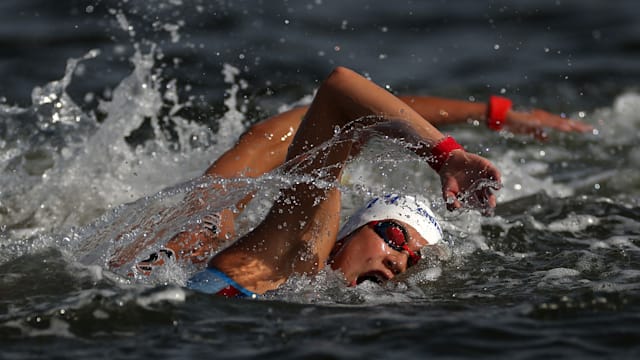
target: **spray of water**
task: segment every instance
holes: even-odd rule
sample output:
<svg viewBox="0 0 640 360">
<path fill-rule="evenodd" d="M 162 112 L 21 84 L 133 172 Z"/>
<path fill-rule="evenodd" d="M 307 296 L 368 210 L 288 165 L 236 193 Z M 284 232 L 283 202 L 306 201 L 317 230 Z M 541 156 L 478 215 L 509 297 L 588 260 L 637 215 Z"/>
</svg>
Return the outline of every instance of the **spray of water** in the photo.
<svg viewBox="0 0 640 360">
<path fill-rule="evenodd" d="M 86 225 L 114 207 L 158 193 L 161 189 L 199 176 L 209 163 L 230 146 L 243 130 L 240 120 L 233 127 L 220 127 L 218 134 L 213 134 L 208 126 L 192 122 L 177 115 L 182 105 L 177 94 L 175 80 L 166 81 L 154 66 L 155 47 L 151 46 L 147 53 L 137 48 L 131 59 L 133 70 L 113 91 L 111 99 L 101 101 L 98 111 L 106 116 L 99 122 L 94 113 L 83 111 L 66 92 L 78 65 L 99 56 L 99 52 L 93 50 L 83 57 L 69 60 L 63 79 L 33 89 L 31 107 L 23 108 L 0 105 L 0 116 L 3 120 L 0 166 L 3 170 L 0 198 L 0 222 L 7 246 L 28 248 L 50 246 L 50 233 Z M 151 124 L 155 136 L 135 148 L 126 141 L 133 131 L 139 128 L 146 120 Z M 226 66 L 223 75 L 234 89 L 237 70 Z M 231 119 L 237 120 L 240 113 L 231 100 L 227 100 Z M 186 184 L 179 190 L 170 190 L 172 196 L 196 185 Z M 177 136 L 162 130 L 170 125 Z M 168 112 L 161 111 L 163 106 L 169 108 Z M 225 139 L 219 145 L 215 139 Z M 102 218 L 114 218 L 112 213 Z M 72 234 L 66 240 L 78 237 Z"/>
<path fill-rule="evenodd" d="M 303 180 L 274 173 L 255 180 L 237 179 L 226 180 L 201 178 L 200 174 L 214 159 L 231 146 L 245 128 L 246 110 L 238 99 L 238 92 L 249 85 L 240 78 L 240 70 L 228 65 L 223 66 L 222 74 L 229 87 L 224 101 L 227 111 L 220 119 L 210 119 L 219 125 L 216 134 L 208 126 L 180 117 L 180 110 L 187 105 L 179 98 L 175 79 L 165 79 L 155 63 L 161 52 L 153 43 L 143 49 L 135 43 L 131 61 L 132 71 L 113 91 L 110 99 L 101 101 L 95 113 L 82 110 L 66 92 L 79 65 L 100 56 L 99 51 L 91 51 L 82 57 L 69 60 L 62 79 L 33 89 L 32 105 L 26 108 L 0 105 L 0 243 L 5 251 L 0 256 L 1 262 L 52 247 L 64 250 L 72 261 L 104 269 L 114 254 L 129 252 L 133 255 L 121 263 L 119 275 L 126 277 L 135 263 L 164 245 L 172 235 L 198 224 L 205 215 L 230 207 L 248 193 L 256 192 L 256 197 L 239 222 L 241 234 L 259 222 L 281 186 Z M 640 99 L 634 92 L 620 95 L 611 108 L 596 110 L 588 121 L 604 125 L 590 138 L 579 140 L 561 136 L 558 145 L 528 144 L 509 149 L 512 138 L 503 137 L 504 144 L 477 140 L 480 135 L 475 128 L 454 134 L 471 149 L 489 156 L 503 172 L 503 186 L 497 200 L 504 203 L 541 193 L 553 198 L 571 197 L 576 190 L 609 182 L 612 187 L 637 189 L 637 174 L 619 177 L 607 167 L 586 177 L 562 178 L 562 172 L 549 167 L 571 168 L 573 161 L 582 158 L 566 150 L 564 145 L 584 144 L 603 163 L 611 160 L 611 152 L 619 152 L 622 161 L 640 163 L 637 150 L 624 151 L 621 147 L 632 147 L 636 137 Z M 369 196 L 383 192 L 420 193 L 428 198 L 443 222 L 447 237 L 446 259 L 464 261 L 468 254 L 478 250 L 491 251 L 481 227 L 496 226 L 506 231 L 518 225 L 507 223 L 501 215 L 489 220 L 472 211 L 448 214 L 440 197 L 439 181 L 429 168 L 400 145 L 377 138 L 348 168 L 343 179 L 344 217 L 360 206 Z M 326 281 L 311 281 L 305 276 L 292 278 L 278 294 L 307 292 L 303 300 L 329 301 L 333 298 L 371 300 L 381 296 L 376 289 L 359 293 L 341 290 L 330 274 L 322 274 Z M 599 220 L 588 215 L 570 214 L 566 218 L 544 224 L 531 217 L 527 220 L 533 227 L 549 231 L 579 231 Z M 181 284 L 192 269 L 184 266 L 168 267 L 154 278 L 133 277 L 142 282 L 168 282 Z M 438 279 L 442 271 L 440 261 L 432 261 L 430 266 L 420 269 L 404 280 L 410 286 Z M 134 147 L 128 140 L 143 124 L 149 124 L 154 135 Z M 190 207 L 194 190 L 203 191 L 216 200 L 203 207 Z M 116 17 L 123 30 L 134 31 L 122 13 L 116 12 Z M 174 39 L 179 39 L 179 27 L 165 27 Z M 330 299 L 317 296 L 327 293 L 327 286 L 332 287 Z M 283 104 L 283 110 L 297 104 Z M 310 102 L 311 94 L 300 102 Z"/>
</svg>

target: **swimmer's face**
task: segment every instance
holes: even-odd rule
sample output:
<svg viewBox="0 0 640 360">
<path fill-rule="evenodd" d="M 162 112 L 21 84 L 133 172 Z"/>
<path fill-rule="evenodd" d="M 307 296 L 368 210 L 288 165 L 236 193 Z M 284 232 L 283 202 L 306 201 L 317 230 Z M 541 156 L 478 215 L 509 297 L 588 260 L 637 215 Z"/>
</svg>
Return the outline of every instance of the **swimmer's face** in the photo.
<svg viewBox="0 0 640 360">
<path fill-rule="evenodd" d="M 388 280 L 405 271 L 412 262 L 410 253 L 420 254 L 420 249 L 429 243 L 411 226 L 400 221 L 392 221 L 403 228 L 408 238 L 406 242 L 408 249 L 399 251 L 383 240 L 382 236 L 372 226 L 364 225 L 343 240 L 341 245 L 333 255 L 330 266 L 341 271 L 350 286 L 354 286 L 366 280 L 370 280 L 380 283 Z"/>
</svg>

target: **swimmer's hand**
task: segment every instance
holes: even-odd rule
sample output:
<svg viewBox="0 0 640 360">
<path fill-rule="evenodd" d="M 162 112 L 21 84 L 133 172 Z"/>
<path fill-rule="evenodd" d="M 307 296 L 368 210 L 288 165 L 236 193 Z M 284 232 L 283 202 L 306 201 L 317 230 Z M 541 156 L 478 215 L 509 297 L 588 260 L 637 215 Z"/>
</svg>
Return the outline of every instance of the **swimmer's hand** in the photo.
<svg viewBox="0 0 640 360">
<path fill-rule="evenodd" d="M 478 208 L 488 215 L 496 205 L 496 197 L 493 191 L 501 188 L 501 177 L 499 172 L 495 166 L 488 160 L 480 156 L 474 154 L 468 153 L 463 150 L 454 150 L 440 170 L 439 174 L 441 178 L 443 196 L 449 211 L 462 207 Z"/>
<path fill-rule="evenodd" d="M 516 134 L 521 134 L 530 135 L 539 140 L 546 140 L 548 136 L 547 130 L 550 129 L 563 132 L 576 132 L 583 133 L 592 131 L 593 127 L 583 122 L 576 120 L 556 115 L 540 109 L 535 109 L 526 112 L 509 110 L 504 129 Z"/>
</svg>

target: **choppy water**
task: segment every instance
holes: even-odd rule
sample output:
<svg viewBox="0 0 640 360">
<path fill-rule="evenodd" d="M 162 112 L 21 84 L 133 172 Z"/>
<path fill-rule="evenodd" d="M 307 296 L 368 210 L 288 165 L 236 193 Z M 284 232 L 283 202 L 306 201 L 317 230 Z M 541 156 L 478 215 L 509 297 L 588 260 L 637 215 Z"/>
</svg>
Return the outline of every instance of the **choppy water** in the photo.
<svg viewBox="0 0 640 360">
<path fill-rule="evenodd" d="M 636 358 L 640 353 L 640 182 L 638 140 L 640 129 L 640 24 L 634 1 L 459 1 L 344 2 L 322 1 L 278 2 L 173 0 L 145 2 L 109 1 L 76 1 L 65 4 L 33 0 L 0 4 L 0 238 L 0 358 L 169 358 L 198 357 L 329 358 L 476 357 L 499 358 Z M 350 167 L 345 185 L 347 214 L 371 190 L 386 188 L 426 192 L 445 224 L 448 257 L 426 261 L 396 283 L 382 286 L 366 283 L 354 289 L 344 287 L 331 273 L 293 280 L 261 302 L 211 298 L 180 287 L 193 268 L 176 265 L 150 279 L 130 279 L 106 270 L 107 257 L 123 243 L 113 239 L 140 227 L 153 234 L 176 231 L 195 222 L 199 214 L 178 210 L 183 194 L 208 182 L 198 176 L 252 121 L 308 100 L 321 79 L 337 64 L 353 67 L 394 91 L 483 99 L 491 92 L 503 92 L 524 106 L 538 106 L 579 118 L 599 128 L 590 135 L 553 134 L 547 143 L 492 133 L 479 126 L 447 130 L 469 149 L 491 158 L 503 172 L 504 182 L 495 216 L 487 219 L 474 212 L 447 213 L 439 200 L 438 181 L 427 168 L 389 143 L 379 142 Z M 253 187 L 265 189 L 241 220 L 241 232 L 257 223 L 283 178 L 273 175 L 253 181 L 230 181 L 214 206 L 223 207 Z"/>
</svg>

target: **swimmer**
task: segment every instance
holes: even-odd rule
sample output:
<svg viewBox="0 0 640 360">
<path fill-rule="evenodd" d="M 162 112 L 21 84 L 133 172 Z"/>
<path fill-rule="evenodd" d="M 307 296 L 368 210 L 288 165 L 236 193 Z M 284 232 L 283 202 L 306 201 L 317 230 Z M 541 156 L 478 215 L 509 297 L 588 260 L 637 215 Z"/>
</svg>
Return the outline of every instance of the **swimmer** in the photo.
<svg viewBox="0 0 640 360">
<path fill-rule="evenodd" d="M 219 252 L 208 261 L 206 269 L 193 276 L 187 286 L 195 290 L 227 296 L 254 296 L 277 288 L 293 274 L 315 274 L 327 265 L 343 273 L 347 285 L 355 285 L 365 280 L 388 281 L 419 261 L 422 247 L 436 245 L 442 238 L 441 229 L 428 205 L 421 197 L 389 194 L 375 197 L 339 228 L 341 203 L 338 186 L 345 164 L 359 153 L 363 146 L 374 134 L 401 140 L 437 172 L 441 180 L 441 190 L 449 211 L 465 206 L 491 210 L 497 205 L 494 191 L 500 189 L 500 173 L 492 163 L 483 157 L 467 152 L 452 138 L 441 133 L 435 126 L 466 122 L 471 119 L 485 121 L 492 130 L 504 130 L 545 139 L 547 129 L 576 132 L 591 131 L 589 125 L 538 110 L 523 112 L 513 110 L 511 101 L 502 97 L 492 96 L 487 104 L 423 96 L 397 97 L 351 70 L 339 67 L 321 84 L 311 104 L 282 113 L 253 126 L 239 139 L 236 145 L 217 160 L 206 170 L 205 175 L 224 178 L 257 177 L 279 167 L 289 174 L 310 180 L 283 189 L 263 221 L 254 229 Z M 234 233 L 234 221 L 239 211 L 225 210 L 206 220 L 201 228 L 179 233 L 165 245 L 166 251 L 138 264 L 138 270 L 147 273 L 168 258 L 187 259 L 194 263 L 203 262 L 203 254 L 216 253 Z M 248 196 L 236 205 L 241 211 L 252 197 Z M 115 267 L 126 262 L 117 258 L 110 264 Z M 318 180 L 327 185 L 318 186 Z"/>
</svg>

